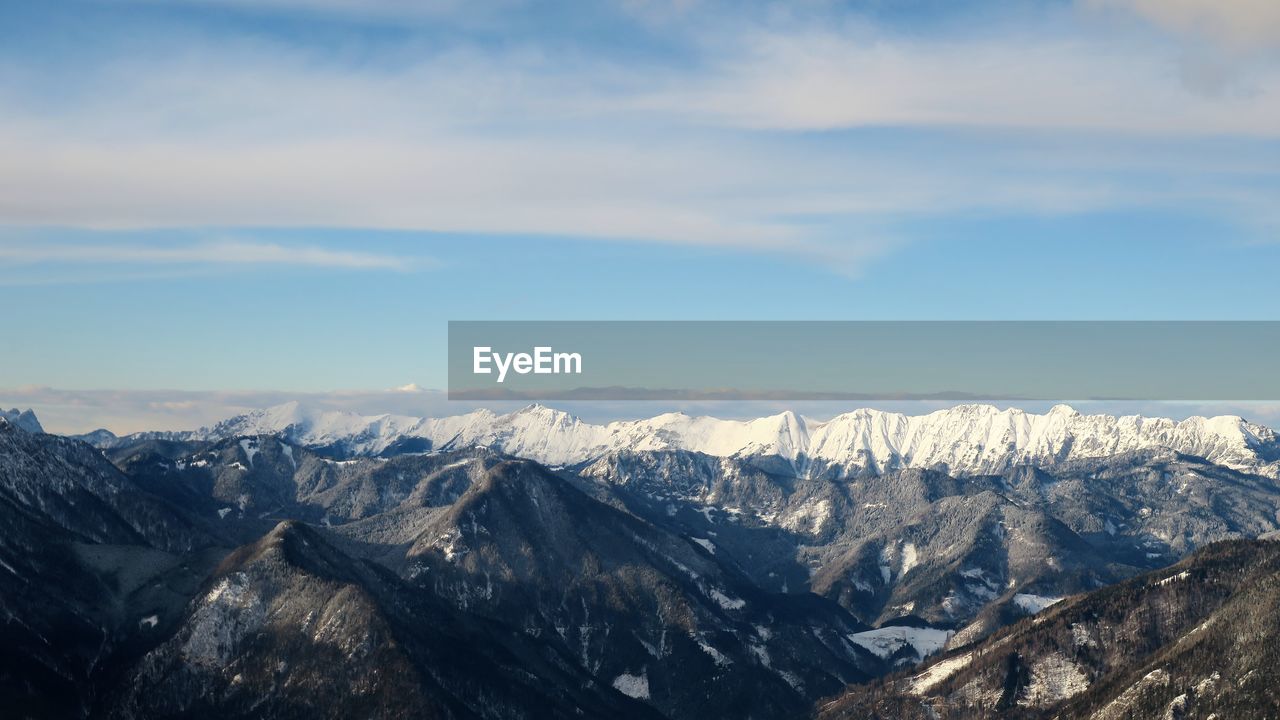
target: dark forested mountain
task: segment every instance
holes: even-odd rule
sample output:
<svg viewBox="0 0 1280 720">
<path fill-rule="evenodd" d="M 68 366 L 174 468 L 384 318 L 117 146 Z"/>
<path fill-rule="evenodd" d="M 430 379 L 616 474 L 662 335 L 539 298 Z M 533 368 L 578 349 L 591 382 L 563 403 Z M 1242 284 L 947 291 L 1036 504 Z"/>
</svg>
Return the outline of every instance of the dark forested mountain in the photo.
<svg viewBox="0 0 1280 720">
<path fill-rule="evenodd" d="M 1032 619 L 1023 620 L 977 644 L 955 650 L 919 668 L 855 688 L 820 707 L 821 718 L 1097 718 L 1259 718 L 1280 716 L 1279 671 L 1280 649 L 1280 542 L 1269 541 L 1227 541 L 1209 546 L 1176 565 L 1061 602 Z"/>
<path fill-rule="evenodd" d="M 944 449 L 912 434 L 909 448 L 876 445 L 906 437 L 896 425 L 868 442 L 865 423 L 892 420 L 854 414 L 822 427 L 793 418 L 732 428 L 682 417 L 613 428 L 630 440 L 610 439 L 556 411 L 536 408 L 511 415 L 414 422 L 387 416 L 373 424 L 265 410 L 198 433 L 95 434 L 82 441 L 43 434 L 33 415 L 7 412 L 0 425 L 0 609 L 4 614 L 0 690 L 20 717 L 725 717 L 919 717 L 1088 716 L 1108 706 L 1138 708 L 1134 717 L 1220 714 L 1261 702 L 1250 683 L 1266 673 L 1259 663 L 1217 667 L 1213 703 L 1195 660 L 1173 661 L 1193 627 L 1210 643 L 1231 642 L 1229 633 L 1270 632 L 1262 616 L 1271 544 L 1212 542 L 1274 534 L 1280 513 L 1270 431 L 1239 421 L 1172 424 L 1076 415 L 998 416 L 974 409 L 910 423 L 949 442 L 980 443 Z M 976 440 L 1007 420 L 1016 455 L 999 455 Z M 867 456 L 833 446 L 850 427 L 872 450 Z"/>
<path fill-rule="evenodd" d="M 651 708 L 597 682 L 556 648 L 514 631 L 510 625 L 464 614 L 430 593 L 420 593 L 383 568 L 351 558 L 332 546 L 319 532 L 294 521 L 283 521 L 258 541 L 232 551 L 211 574 L 164 641 L 145 654 L 108 691 L 101 708 L 108 717 L 137 718 L 185 716 L 231 718 L 348 717 L 507 718 L 534 717 L 659 717 Z"/>
</svg>

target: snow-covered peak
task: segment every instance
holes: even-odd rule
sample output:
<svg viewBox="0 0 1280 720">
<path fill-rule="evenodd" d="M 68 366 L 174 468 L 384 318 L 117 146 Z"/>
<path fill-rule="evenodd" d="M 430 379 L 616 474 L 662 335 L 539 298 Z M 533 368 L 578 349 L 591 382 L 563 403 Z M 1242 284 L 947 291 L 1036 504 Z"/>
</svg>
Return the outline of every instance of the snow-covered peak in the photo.
<svg viewBox="0 0 1280 720">
<path fill-rule="evenodd" d="M 356 414 L 336 411 L 311 412 L 294 402 L 245 414 L 191 434 L 196 438 L 214 439 L 242 435 L 276 434 L 301 445 L 337 447 L 350 454 L 380 454 L 400 442 L 437 449 L 483 446 L 556 466 L 585 462 L 614 452 L 684 450 L 722 457 L 778 456 L 796 467 L 825 467 L 848 473 L 881 472 L 910 467 L 943 469 L 956 474 L 993 473 L 1018 464 L 1048 465 L 1068 460 L 1108 456 L 1136 450 L 1169 449 L 1239 469 L 1275 476 L 1280 466 L 1268 460 L 1278 444 L 1274 431 L 1233 416 L 1179 420 L 1138 416 L 1086 415 L 1061 404 L 1042 414 L 978 404 L 961 405 L 917 416 L 862 408 L 820 423 L 789 412 L 748 420 L 728 420 L 673 412 L 639 420 L 591 424 L 563 411 L 537 404 L 503 415 L 484 410 L 443 418 Z"/>
<path fill-rule="evenodd" d="M 8 410 L 0 409 L 0 421 L 6 422 L 30 433 L 43 433 L 44 431 L 35 414 L 31 409 L 21 411 L 16 408 Z"/>
</svg>

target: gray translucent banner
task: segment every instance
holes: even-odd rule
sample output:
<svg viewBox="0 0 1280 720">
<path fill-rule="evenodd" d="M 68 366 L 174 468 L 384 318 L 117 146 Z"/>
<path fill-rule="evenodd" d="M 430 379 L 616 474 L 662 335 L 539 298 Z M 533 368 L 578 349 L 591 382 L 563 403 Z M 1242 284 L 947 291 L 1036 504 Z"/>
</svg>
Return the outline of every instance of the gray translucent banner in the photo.
<svg viewBox="0 0 1280 720">
<path fill-rule="evenodd" d="M 1280 400 L 1280 380 L 1275 370 L 1280 351 L 1280 321 L 1069 322 L 939 321 L 904 322 L 848 321 L 453 321 L 449 323 L 449 398 L 455 400 L 1128 400 L 1243 401 Z"/>
</svg>

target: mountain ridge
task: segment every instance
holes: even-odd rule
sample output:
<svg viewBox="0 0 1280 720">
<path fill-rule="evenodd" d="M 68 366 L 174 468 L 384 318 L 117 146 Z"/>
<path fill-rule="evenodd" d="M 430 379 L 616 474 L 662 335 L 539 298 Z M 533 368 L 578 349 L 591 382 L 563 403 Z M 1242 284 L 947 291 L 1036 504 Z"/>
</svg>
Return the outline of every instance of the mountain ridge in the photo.
<svg viewBox="0 0 1280 720">
<path fill-rule="evenodd" d="M 1165 448 L 1247 472 L 1280 479 L 1280 440 L 1274 430 L 1236 416 L 1192 417 L 1179 421 L 1135 415 L 1084 415 L 1063 404 L 1043 414 L 989 405 L 962 405 L 917 416 L 863 408 L 821 422 L 788 411 L 747 421 L 669 413 L 645 419 L 593 424 L 562 411 L 535 404 L 501 416 L 486 409 L 440 418 L 387 415 L 364 416 L 344 411 L 312 411 L 295 401 L 236 416 L 199 430 L 136 434 L 112 440 L 97 436 L 83 438 L 102 447 L 143 438 L 208 441 L 248 435 L 275 435 L 338 457 L 376 456 L 410 452 L 483 446 L 555 467 L 582 464 L 616 451 L 688 450 L 718 457 L 780 458 L 795 476 L 861 476 L 908 468 L 930 468 L 963 475 L 992 474 L 1019 465 L 1046 466 L 1069 460 L 1104 457 L 1136 450 Z"/>
</svg>

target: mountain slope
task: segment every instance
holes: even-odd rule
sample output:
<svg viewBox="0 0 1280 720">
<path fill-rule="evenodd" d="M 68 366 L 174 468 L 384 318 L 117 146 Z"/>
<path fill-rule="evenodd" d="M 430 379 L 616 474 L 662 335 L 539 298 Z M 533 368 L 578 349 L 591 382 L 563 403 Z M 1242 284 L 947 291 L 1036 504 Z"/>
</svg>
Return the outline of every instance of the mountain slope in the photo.
<svg viewBox="0 0 1280 720">
<path fill-rule="evenodd" d="M 1064 461 L 1044 470 L 1021 466 L 993 476 L 953 477 L 936 471 L 911 469 L 842 480 L 766 472 L 755 458 L 720 458 L 683 451 L 619 452 L 558 472 L 575 486 L 662 529 L 712 548 L 718 561 L 765 591 L 785 594 L 812 591 L 835 600 L 864 624 L 879 625 L 909 615 L 960 633 L 956 642 L 969 642 L 1024 615 L 1031 597 L 1050 599 L 1089 590 L 1171 562 L 1208 542 L 1275 531 L 1280 513 L 1280 488 L 1269 478 L 1244 474 L 1168 451 L 1154 449 L 1098 459 Z M 483 448 L 335 461 L 270 435 L 214 441 L 188 457 L 130 453 L 122 463 L 138 484 L 221 525 L 257 536 L 282 518 L 339 526 L 393 566 L 438 512 L 454 504 L 505 458 Z"/>
<path fill-rule="evenodd" d="M 672 718 L 778 716 L 800 711 L 825 689 L 864 679 L 884 669 L 880 658 L 851 642 L 849 636 L 866 629 L 834 604 L 809 595 L 790 596 L 761 592 L 745 577 L 719 563 L 713 547 L 667 533 L 585 495 L 566 481 L 525 460 L 495 465 L 454 504 L 430 520 L 407 553 L 405 574 L 420 586 L 466 610 L 505 619 L 576 657 L 578 664 L 602 682 L 626 687 Z"/>
<path fill-rule="evenodd" d="M 652 718 L 650 709 L 607 687 L 595 686 L 549 651 L 523 642 L 507 628 L 464 616 L 402 586 L 395 577 L 344 555 L 318 533 L 299 523 L 285 522 L 256 542 L 231 553 L 207 583 L 173 636 L 141 659 L 122 688 L 107 701 L 108 715 L 121 719 L 165 716 L 234 718 L 351 717 L 411 718 L 569 718 L 584 712 L 599 717 Z"/>
<path fill-rule="evenodd" d="M 310 714 L 447 717 L 594 716 L 694 718 L 799 716 L 847 687 L 1016 630 L 1042 626 L 1086 593 L 1168 564 L 1214 540 L 1270 534 L 1280 528 L 1280 488 L 1274 480 L 1156 445 L 1098 457 L 1061 452 L 1040 466 L 1017 464 L 993 472 L 949 473 L 939 468 L 828 464 L 805 455 L 831 428 L 787 414 L 746 424 L 672 416 L 608 426 L 610 438 L 563 413 L 537 407 L 504 416 L 481 413 L 440 420 L 316 418 L 295 406 L 236 419 L 203 434 L 134 436 L 105 449 L 0 423 L 1 616 L 0 688 L 22 715 L 295 717 Z M 1124 674 L 1152 649 L 1091 666 L 1075 655 L 1036 656 L 1037 640 L 957 697 L 937 699 L 955 711 L 984 712 L 1011 687 L 1003 710 L 1028 716 L 1064 712 L 1113 681 L 1124 687 L 1080 711 L 1086 715 L 1119 698 L 1139 680 Z M 895 685 L 871 685 L 841 699 L 853 712 L 922 713 L 921 698 Z M 1019 441 L 999 455 L 999 439 L 950 446 L 943 455 L 1005 463 L 1036 443 Z M 494 450 L 509 447 L 524 455 L 589 457 L 553 469 Z M 1015 414 L 970 407 L 947 417 L 1001 424 Z M 1262 430 L 1243 446 L 1260 462 L 1270 462 Z M 1207 576 L 1193 584 L 1209 600 L 1224 584 Z M 1157 616 L 1181 622 L 1210 607 L 1188 607 Z M 218 436 L 243 426 L 265 434 Z M 1141 606 L 1114 618 L 1145 617 Z M 934 453 L 917 437 L 913 453 Z M 332 685 L 358 688 L 340 697 Z"/>
<path fill-rule="evenodd" d="M 1274 693 L 1280 649 L 1280 545 L 1271 541 L 1231 541 L 1210 546 L 1180 564 L 1062 602 L 979 643 L 931 661 L 922 668 L 853 689 L 820 707 L 821 718 L 1090 718 L 1273 717 L 1280 709 L 1280 700 Z"/>
<path fill-rule="evenodd" d="M 168 586 L 183 584 L 180 555 L 194 568 L 204 562 L 200 550 L 219 541 L 182 509 L 144 492 L 89 445 L 57 436 L 31 433 L 0 421 L 0 588 L 0 696 L 5 697 L 6 713 L 39 717 L 76 717 L 85 711 L 101 666 L 136 630 L 140 616 L 132 614 L 124 598 L 131 595 L 160 605 Z"/>
<path fill-rule="evenodd" d="M 910 613 L 962 632 L 959 641 L 967 642 L 1026 614 L 1017 596 L 1053 598 L 1088 590 L 1173 562 L 1206 543 L 1237 537 L 1254 537 L 1280 529 L 1280 487 L 1271 479 L 1233 471 L 1195 458 L 1161 450 L 1136 452 L 1099 459 L 1066 461 L 1044 470 L 1020 466 L 992 476 L 953 477 L 936 471 L 912 469 L 850 479 L 802 478 L 766 472 L 751 460 L 703 456 L 684 452 L 616 453 L 576 469 L 583 477 L 608 488 L 636 514 L 661 527 L 714 542 L 721 560 L 732 562 L 761 587 L 777 591 L 815 591 L 837 601 L 865 623 L 879 624 Z"/>
</svg>

